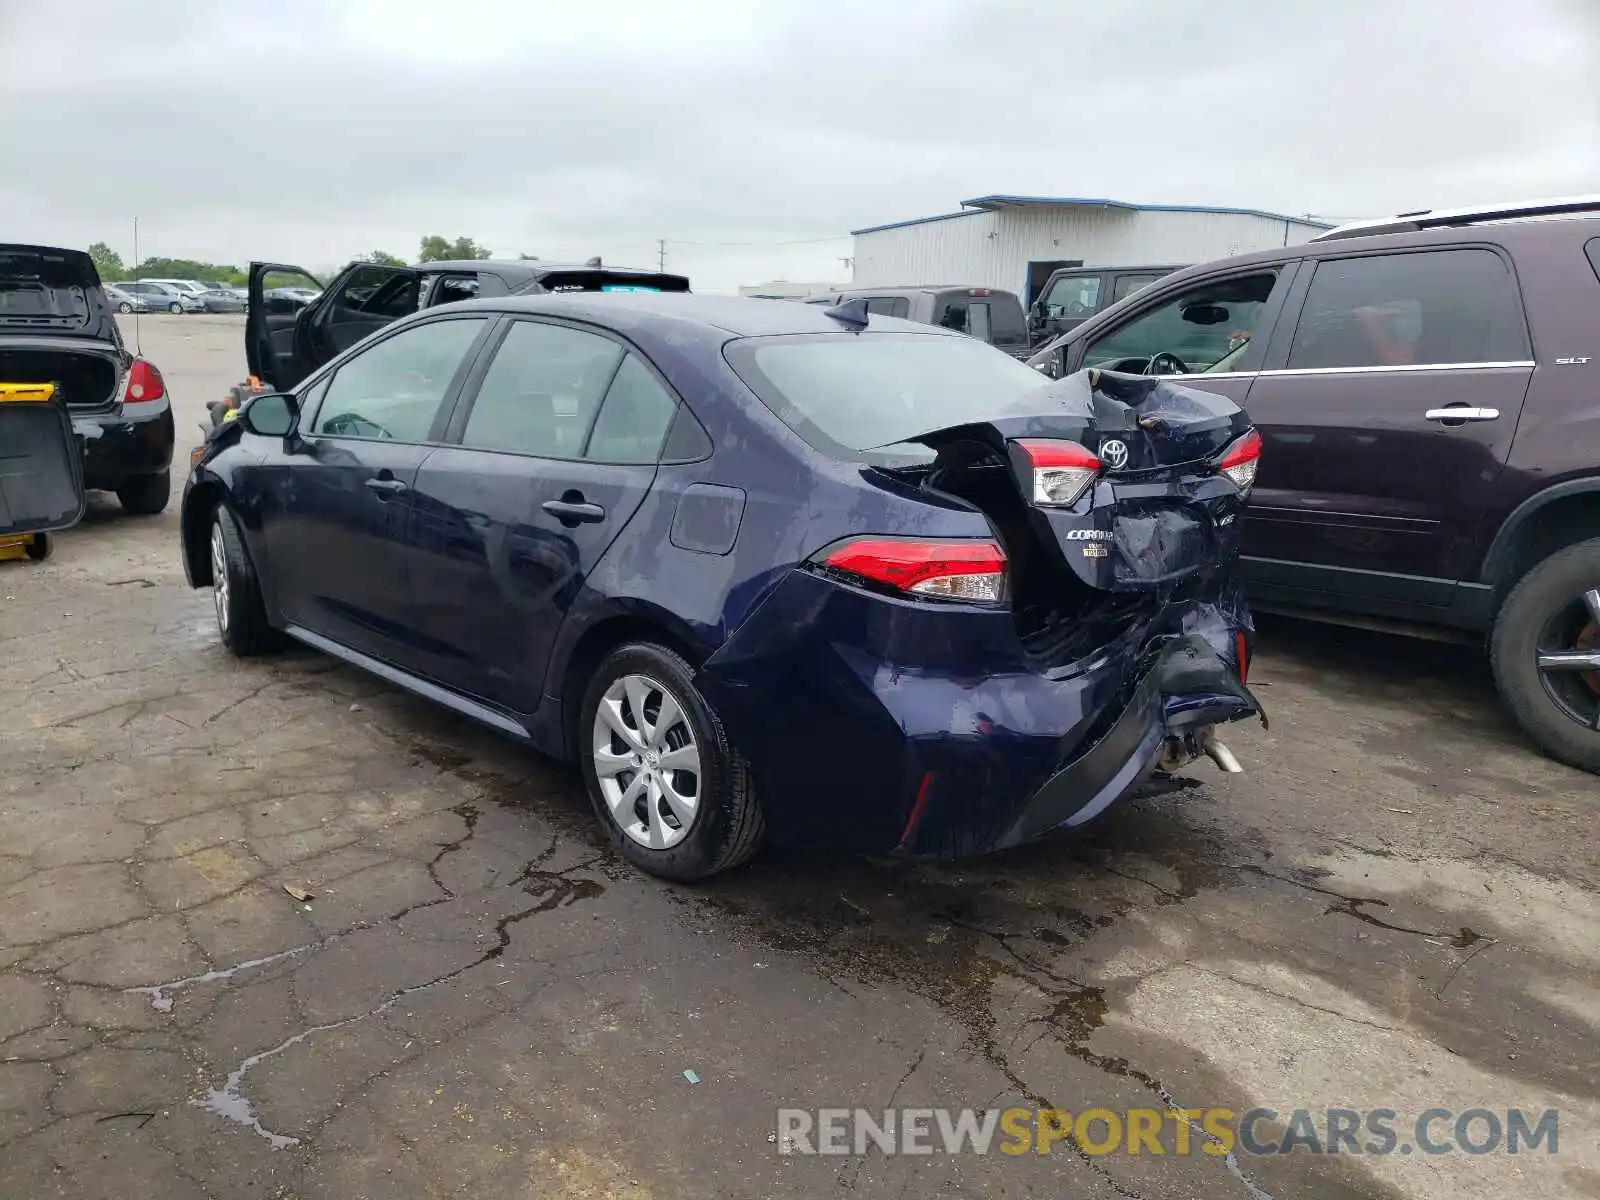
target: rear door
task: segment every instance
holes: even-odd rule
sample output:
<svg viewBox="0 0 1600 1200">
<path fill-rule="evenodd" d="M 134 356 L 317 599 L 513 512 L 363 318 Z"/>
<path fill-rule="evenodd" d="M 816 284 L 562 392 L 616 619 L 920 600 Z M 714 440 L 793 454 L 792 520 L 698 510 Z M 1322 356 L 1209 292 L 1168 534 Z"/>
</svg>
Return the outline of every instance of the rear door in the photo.
<svg viewBox="0 0 1600 1200">
<path fill-rule="evenodd" d="M 357 651 L 416 672 L 420 634 L 411 606 L 405 542 L 416 472 L 442 434 L 449 407 L 492 320 L 485 314 L 441 317 L 406 327 L 368 346 L 304 390 L 300 442 L 288 454 L 276 445 L 260 468 L 262 484 L 257 490 L 268 569 L 265 573 L 286 620 Z"/>
<path fill-rule="evenodd" d="M 290 390 L 321 363 L 312 359 L 309 347 L 298 346 L 298 320 L 305 306 L 284 295 L 274 294 L 281 288 L 308 284 L 318 289 L 322 286 L 310 273 L 299 267 L 265 262 L 251 262 L 247 286 L 245 338 L 247 368 L 250 375 L 275 390 Z"/>
<path fill-rule="evenodd" d="M 1495 246 L 1464 247 L 1323 258 L 1300 288 L 1306 294 L 1293 326 L 1284 322 L 1270 360 L 1249 393 L 1249 410 L 1264 439 L 1260 476 L 1245 521 L 1246 570 L 1258 586 L 1298 589 L 1295 602 L 1339 604 L 1360 598 L 1429 606 L 1449 603 L 1455 582 L 1471 568 L 1477 527 L 1510 447 L 1533 368 L 1527 324 L 1511 263 Z"/>
<path fill-rule="evenodd" d="M 519 317 L 505 322 L 492 358 L 481 367 L 451 422 L 446 445 L 431 454 L 417 476 L 412 535 L 412 588 L 420 618 L 431 638 L 428 674 L 446 685 L 514 713 L 531 714 L 539 704 L 552 645 L 565 613 L 605 551 L 636 510 L 654 479 L 660 447 L 676 411 L 678 400 L 637 353 L 597 330 Z"/>
</svg>

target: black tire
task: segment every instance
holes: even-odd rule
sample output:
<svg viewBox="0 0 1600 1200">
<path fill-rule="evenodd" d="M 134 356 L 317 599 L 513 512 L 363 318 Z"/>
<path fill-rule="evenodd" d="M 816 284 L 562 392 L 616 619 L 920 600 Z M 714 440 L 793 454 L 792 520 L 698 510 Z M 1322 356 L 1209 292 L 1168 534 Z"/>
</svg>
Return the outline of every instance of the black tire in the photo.
<svg viewBox="0 0 1600 1200">
<path fill-rule="evenodd" d="M 118 311 L 123 314 L 129 314 L 134 311 L 134 307 L 130 302 L 124 301 L 119 303 L 118 307 Z"/>
<path fill-rule="evenodd" d="M 29 559 L 36 561 L 42 561 L 50 557 L 53 550 L 53 536 L 48 533 L 41 533 L 33 536 L 25 546 L 25 553 Z"/>
<path fill-rule="evenodd" d="M 758 852 L 764 833 L 764 823 L 746 762 L 729 745 L 720 719 L 692 682 L 693 669 L 678 653 L 654 643 L 632 643 L 617 648 L 602 662 L 586 687 L 579 713 L 576 750 L 587 792 L 597 815 L 617 850 L 637 867 L 660 878 L 682 882 L 700 880 L 738 866 Z M 695 813 L 683 838 L 669 848 L 655 850 L 631 837 L 611 814 L 596 769 L 593 732 L 602 699 L 612 685 L 630 675 L 644 675 L 672 693 L 699 752 Z"/>
<path fill-rule="evenodd" d="M 1491 653 L 1494 676 L 1500 695 L 1519 725 L 1554 759 L 1587 771 L 1600 773 L 1600 729 L 1585 726 L 1552 697 L 1536 664 L 1541 636 L 1547 625 L 1580 600 L 1586 591 L 1600 587 L 1600 539 L 1591 539 L 1566 548 L 1537 564 L 1514 588 L 1498 613 L 1491 637 Z"/>
<path fill-rule="evenodd" d="M 177 315 L 181 315 L 184 310 L 180 302 L 173 301 L 167 307 L 167 311 L 172 314 Z"/>
<path fill-rule="evenodd" d="M 237 657 L 252 657 L 280 648 L 284 641 L 283 635 L 269 624 L 259 582 L 235 518 L 224 504 L 219 504 L 213 513 L 206 552 L 212 562 L 214 606 L 221 642 Z M 227 588 L 219 596 L 216 581 L 218 552 L 213 538 L 221 538 L 221 559 Z"/>
<path fill-rule="evenodd" d="M 170 499 L 171 487 L 170 471 L 164 471 L 158 474 L 129 477 L 117 490 L 116 494 L 125 512 L 134 515 L 154 515 L 164 511 Z"/>
</svg>

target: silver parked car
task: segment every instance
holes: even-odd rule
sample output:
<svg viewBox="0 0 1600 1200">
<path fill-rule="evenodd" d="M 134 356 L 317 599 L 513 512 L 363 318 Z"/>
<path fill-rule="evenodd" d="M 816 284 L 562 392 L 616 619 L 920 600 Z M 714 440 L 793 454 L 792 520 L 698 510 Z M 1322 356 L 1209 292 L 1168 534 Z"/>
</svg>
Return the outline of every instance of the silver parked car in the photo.
<svg viewBox="0 0 1600 1200">
<path fill-rule="evenodd" d="M 224 286 L 211 289 L 199 293 L 198 297 L 207 313 L 241 313 L 247 310 L 248 292 L 244 289 Z"/>
<path fill-rule="evenodd" d="M 166 283 L 146 280 L 123 282 L 117 286 L 124 292 L 144 298 L 149 306 L 142 311 L 166 311 L 174 314 L 204 312 L 204 305 L 196 296 L 187 291 Z"/>
</svg>

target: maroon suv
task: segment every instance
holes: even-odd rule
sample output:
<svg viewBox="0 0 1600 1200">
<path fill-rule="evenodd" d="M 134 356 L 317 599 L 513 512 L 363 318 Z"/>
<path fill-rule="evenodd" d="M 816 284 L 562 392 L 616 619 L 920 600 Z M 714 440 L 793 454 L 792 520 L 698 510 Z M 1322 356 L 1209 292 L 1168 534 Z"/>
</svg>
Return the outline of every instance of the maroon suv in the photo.
<svg viewBox="0 0 1600 1200">
<path fill-rule="evenodd" d="M 1188 268 L 1111 307 L 1040 350 L 1029 362 L 1052 376 L 1091 366 L 1136 373 L 1202 375 L 1196 383 L 1246 406 L 1265 443 L 1259 478 L 1243 529 L 1244 568 L 1255 608 L 1413 632 L 1486 637 L 1500 694 L 1520 724 L 1552 757 L 1600 773 L 1600 196 L 1486 209 L 1419 213 L 1332 230 L 1310 243 Z"/>
</svg>

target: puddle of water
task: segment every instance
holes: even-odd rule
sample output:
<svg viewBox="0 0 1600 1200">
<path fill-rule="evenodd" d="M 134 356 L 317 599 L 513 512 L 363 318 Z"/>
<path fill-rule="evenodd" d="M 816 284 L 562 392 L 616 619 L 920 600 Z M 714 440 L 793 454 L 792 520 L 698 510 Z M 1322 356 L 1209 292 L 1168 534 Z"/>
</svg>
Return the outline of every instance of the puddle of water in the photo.
<svg viewBox="0 0 1600 1200">
<path fill-rule="evenodd" d="M 270 955 L 244 961 L 229 967 L 210 970 L 202 974 L 155 986 L 125 988 L 126 993 L 150 995 L 152 1007 L 159 1012 L 170 1012 L 175 1004 L 170 993 L 197 985 L 229 979 L 244 971 L 286 960 L 322 947 L 335 939 L 329 938 Z"/>
</svg>

